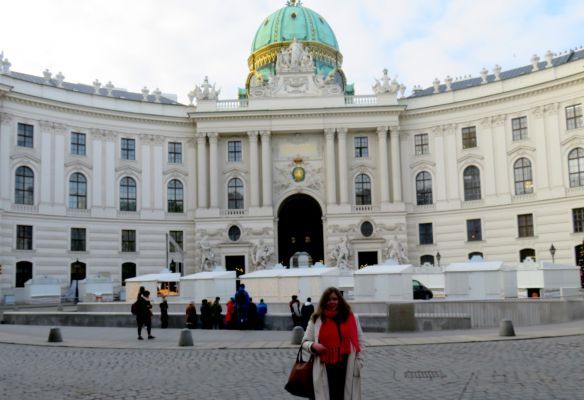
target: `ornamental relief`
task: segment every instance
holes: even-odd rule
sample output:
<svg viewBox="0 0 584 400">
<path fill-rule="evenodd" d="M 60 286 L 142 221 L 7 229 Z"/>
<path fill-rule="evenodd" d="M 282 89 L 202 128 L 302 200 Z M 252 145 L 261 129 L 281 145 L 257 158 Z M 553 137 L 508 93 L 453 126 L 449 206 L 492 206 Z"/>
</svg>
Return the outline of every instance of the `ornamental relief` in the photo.
<svg viewBox="0 0 584 400">
<path fill-rule="evenodd" d="M 290 189 L 294 189 L 298 191 L 309 190 L 319 193 L 324 192 L 324 172 L 320 162 L 312 162 L 293 160 L 286 162 L 279 162 L 274 164 L 275 171 L 274 176 L 273 192 L 275 196 L 281 196 Z M 301 168 L 303 173 L 303 180 L 297 179 L 293 174 L 297 168 Z"/>
<path fill-rule="evenodd" d="M 53 134 L 65 134 L 67 131 L 67 127 L 63 124 L 53 122 L 49 121 L 40 121 L 39 124 L 39 128 L 40 126 L 42 132 L 47 132 Z"/>
</svg>

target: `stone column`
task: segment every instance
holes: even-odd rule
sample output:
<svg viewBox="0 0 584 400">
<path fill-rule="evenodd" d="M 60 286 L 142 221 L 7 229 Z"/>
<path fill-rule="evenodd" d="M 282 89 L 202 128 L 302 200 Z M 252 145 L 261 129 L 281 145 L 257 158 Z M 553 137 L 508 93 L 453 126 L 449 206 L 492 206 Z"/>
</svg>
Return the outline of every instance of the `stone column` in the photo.
<svg viewBox="0 0 584 400">
<path fill-rule="evenodd" d="M 250 184 L 249 186 L 250 200 L 249 207 L 259 207 L 259 171 L 258 148 L 257 140 L 258 136 L 258 131 L 250 131 L 246 134 L 248 134 L 250 152 L 249 150 L 250 164 Z"/>
<path fill-rule="evenodd" d="M 11 139 L 13 130 L 12 127 L 12 116 L 5 113 L 0 113 L 0 198 L 3 203 L 9 203 L 12 197 L 11 180 L 10 158 L 9 156 L 12 142 Z"/>
<path fill-rule="evenodd" d="M 197 183 L 198 201 L 197 208 L 208 208 L 207 195 L 207 166 L 206 133 L 197 133 Z"/>
<path fill-rule="evenodd" d="M 49 122 L 40 122 L 40 141 L 34 141 L 39 144 L 41 152 L 41 164 L 40 179 L 34 181 L 36 182 L 40 182 L 40 190 L 37 196 L 35 196 L 35 200 L 39 198 L 41 207 L 52 203 L 52 193 L 54 186 L 52 182 L 52 170 L 53 160 L 52 158 L 54 149 L 53 144 L 53 139 L 52 130 Z"/>
<path fill-rule="evenodd" d="M 545 121 L 544 123 L 546 135 L 545 136 L 547 140 L 546 153 L 548 161 L 548 169 L 550 185 L 551 189 L 563 187 L 563 177 L 561 165 L 565 162 L 562 158 L 560 135 L 554 134 L 554 132 L 562 132 L 561 122 L 559 116 L 560 103 L 553 103 L 544 106 Z"/>
<path fill-rule="evenodd" d="M 336 185 L 335 162 L 334 142 L 335 132 L 335 128 L 325 128 L 326 152 L 325 156 L 326 158 L 326 185 L 327 189 L 326 193 L 327 197 L 327 204 L 332 205 L 336 204 Z"/>
<path fill-rule="evenodd" d="M 347 134 L 348 128 L 337 128 L 338 145 L 339 149 L 338 153 L 339 157 L 338 159 L 339 171 L 339 182 L 340 200 L 340 204 L 345 205 L 349 204 L 348 193 L 348 175 L 347 164 L 348 166 L 347 157 Z"/>
<path fill-rule="evenodd" d="M 535 165 L 532 164 L 532 174 L 535 182 L 537 182 L 537 191 L 540 192 L 545 189 L 549 189 L 550 186 L 549 181 L 547 156 L 546 151 L 536 151 L 535 156 Z M 544 121 L 543 108 L 541 107 L 537 107 L 532 110 L 532 117 L 533 123 L 530 124 L 528 134 L 533 137 L 535 141 L 535 145 L 537 149 L 546 149 L 547 144 L 546 141 L 546 134 Z"/>
<path fill-rule="evenodd" d="M 485 154 L 484 165 L 485 167 L 483 171 L 484 176 L 485 188 L 482 194 L 482 197 L 490 197 L 496 194 L 496 187 L 495 164 L 497 156 L 493 143 L 495 138 L 492 129 L 492 118 L 487 117 L 482 120 L 479 125 L 480 129 L 478 133 L 478 146 L 483 150 L 483 154 Z"/>
<path fill-rule="evenodd" d="M 103 196 L 103 187 L 105 186 L 103 170 L 103 147 L 102 136 L 96 129 L 91 131 L 90 139 L 92 143 L 93 171 L 91 183 L 91 188 L 92 192 L 91 199 L 92 208 L 103 207 L 105 204 Z"/>
<path fill-rule="evenodd" d="M 262 161 L 262 193 L 263 197 L 262 206 L 265 207 L 272 207 L 272 173 L 271 150 L 271 131 L 260 131 L 261 139 Z"/>
<path fill-rule="evenodd" d="M 398 126 L 390 126 L 390 132 L 392 167 L 392 180 L 393 198 L 393 202 L 402 202 L 401 172 L 400 163 L 399 135 L 399 130 Z"/>
<path fill-rule="evenodd" d="M 194 210 L 197 206 L 196 196 L 198 192 L 196 185 L 196 180 L 194 171 L 198 170 L 196 162 L 197 158 L 196 149 L 196 142 L 195 138 L 190 138 L 186 140 L 186 145 L 184 151 L 186 158 L 183 162 L 190 173 L 187 179 L 187 184 L 185 188 L 186 198 L 186 206 L 185 211 Z"/>
<path fill-rule="evenodd" d="M 389 203 L 388 165 L 387 150 L 387 132 L 388 128 L 386 126 L 377 128 L 378 138 L 379 169 L 380 189 L 381 199 L 381 203 Z"/>
<path fill-rule="evenodd" d="M 217 132 L 213 132 L 207 134 L 209 138 L 209 162 L 210 196 L 210 208 L 219 208 L 219 185 L 218 162 L 218 136 L 219 136 Z"/>
<path fill-rule="evenodd" d="M 506 121 L 507 117 L 503 114 L 498 116 L 492 117 L 491 122 L 492 122 L 493 144 L 494 149 L 497 149 L 497 153 L 501 158 L 495 159 L 494 166 L 496 180 L 495 181 L 496 190 L 497 194 L 504 194 L 509 193 L 509 171 L 506 160 L 507 146 L 506 137 L 508 136 L 506 130 Z"/>
<path fill-rule="evenodd" d="M 441 126 L 432 128 L 432 134 L 434 141 L 434 146 L 431 152 L 434 156 L 436 161 L 436 165 L 435 178 L 432 183 L 433 197 L 434 204 L 446 199 L 446 167 L 444 154 L 445 154 L 444 134 Z M 414 198 L 413 203 L 416 204 L 416 198 Z M 416 190 L 414 180 L 414 193 Z"/>
</svg>

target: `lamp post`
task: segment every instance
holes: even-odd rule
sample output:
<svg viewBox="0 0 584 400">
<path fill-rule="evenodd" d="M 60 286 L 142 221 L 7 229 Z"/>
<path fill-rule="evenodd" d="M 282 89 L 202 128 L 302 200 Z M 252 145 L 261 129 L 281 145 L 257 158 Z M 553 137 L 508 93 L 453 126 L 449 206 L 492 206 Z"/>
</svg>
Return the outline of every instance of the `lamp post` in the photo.
<svg viewBox="0 0 584 400">
<path fill-rule="evenodd" d="M 439 252 L 437 252 L 436 257 L 437 262 L 437 266 L 440 267 L 440 264 L 441 256 Z"/>
<path fill-rule="evenodd" d="M 553 244 L 552 242 L 550 249 L 549 247 L 549 251 L 552 257 L 552 263 L 555 263 L 555 257 L 556 249 Z"/>
</svg>

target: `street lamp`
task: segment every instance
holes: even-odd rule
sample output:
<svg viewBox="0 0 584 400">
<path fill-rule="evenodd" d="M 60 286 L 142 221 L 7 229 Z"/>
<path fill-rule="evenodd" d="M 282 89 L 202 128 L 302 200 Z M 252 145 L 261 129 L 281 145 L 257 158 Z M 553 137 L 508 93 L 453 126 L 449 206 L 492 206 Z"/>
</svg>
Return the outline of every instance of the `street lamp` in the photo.
<svg viewBox="0 0 584 400">
<path fill-rule="evenodd" d="M 554 246 L 552 242 L 550 249 L 549 247 L 549 251 L 552 257 L 552 263 L 555 263 L 555 259 L 554 257 L 556 252 L 556 248 Z"/>
<path fill-rule="evenodd" d="M 440 267 L 440 264 L 441 256 L 439 252 L 437 252 L 436 257 L 438 267 Z"/>
</svg>

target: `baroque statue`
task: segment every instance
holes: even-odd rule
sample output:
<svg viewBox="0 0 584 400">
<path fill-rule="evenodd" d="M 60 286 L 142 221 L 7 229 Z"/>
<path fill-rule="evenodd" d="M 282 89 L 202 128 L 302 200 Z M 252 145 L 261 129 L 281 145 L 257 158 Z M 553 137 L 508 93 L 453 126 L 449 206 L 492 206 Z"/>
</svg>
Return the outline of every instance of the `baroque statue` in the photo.
<svg viewBox="0 0 584 400">
<path fill-rule="evenodd" d="M 337 245 L 333 249 L 330 255 L 336 267 L 342 269 L 349 269 L 349 259 L 351 255 L 351 250 L 349 244 L 348 236 L 343 236 Z"/>
<path fill-rule="evenodd" d="M 251 252 L 251 262 L 255 270 L 259 270 L 267 268 L 270 257 L 273 252 L 268 245 L 264 244 L 263 238 L 258 243 L 254 245 Z"/>
<path fill-rule="evenodd" d="M 388 247 L 384 251 L 384 257 L 387 261 L 387 259 L 391 259 L 396 261 L 400 264 L 405 264 L 410 262 L 407 256 L 406 251 L 402 243 L 398 240 L 397 235 L 393 235 L 395 236 L 389 240 Z"/>
<path fill-rule="evenodd" d="M 196 97 L 198 101 L 205 100 L 217 100 L 220 93 L 220 89 L 216 89 L 216 84 L 210 85 L 209 81 L 207 76 L 205 76 L 203 84 L 196 86 L 194 90 L 188 93 L 188 97 L 191 105 Z"/>
<path fill-rule="evenodd" d="M 215 255 L 212 250 L 206 236 L 205 236 L 200 240 L 199 245 L 201 249 L 201 266 L 200 271 L 212 271 L 215 266 Z"/>
</svg>

